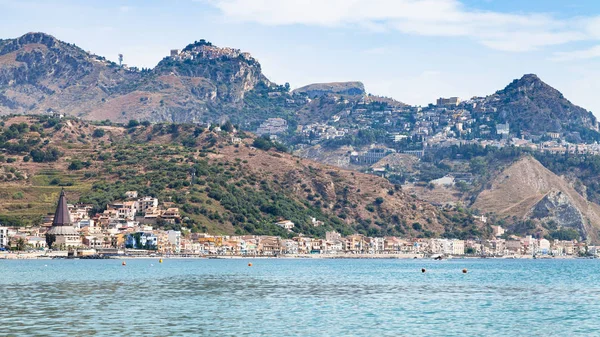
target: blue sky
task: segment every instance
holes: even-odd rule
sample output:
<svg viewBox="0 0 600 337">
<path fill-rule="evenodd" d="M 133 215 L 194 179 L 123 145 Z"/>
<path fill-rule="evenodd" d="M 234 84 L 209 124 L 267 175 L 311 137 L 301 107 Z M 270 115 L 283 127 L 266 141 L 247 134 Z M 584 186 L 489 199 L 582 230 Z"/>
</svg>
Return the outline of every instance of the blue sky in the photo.
<svg viewBox="0 0 600 337">
<path fill-rule="evenodd" d="M 80 0 L 0 0 L 0 38 L 14 38 L 31 31 L 41 31 L 113 60 L 122 52 L 128 65 L 142 67 L 152 67 L 173 48 L 181 48 L 191 42 L 204 38 L 219 46 L 235 47 L 251 53 L 262 65 L 264 73 L 276 83 L 289 82 L 293 88 L 315 82 L 359 80 L 364 82 L 368 92 L 391 97 L 410 104 L 427 104 L 442 96 L 458 96 L 464 98 L 491 93 L 526 73 L 536 73 L 545 81 L 560 90 L 574 103 L 600 114 L 600 101 L 596 100 L 600 87 L 600 1 L 524 0 L 184 0 Z"/>
</svg>

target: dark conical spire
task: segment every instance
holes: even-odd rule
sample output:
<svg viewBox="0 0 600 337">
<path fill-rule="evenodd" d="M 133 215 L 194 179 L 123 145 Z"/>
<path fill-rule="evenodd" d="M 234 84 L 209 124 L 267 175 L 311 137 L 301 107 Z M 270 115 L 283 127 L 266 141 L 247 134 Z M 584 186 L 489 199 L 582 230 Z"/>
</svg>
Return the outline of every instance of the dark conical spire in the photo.
<svg viewBox="0 0 600 337">
<path fill-rule="evenodd" d="M 71 225 L 71 221 L 66 199 L 64 189 L 62 189 L 59 198 L 57 207 L 54 215 L 53 226 L 64 226 Z"/>
</svg>

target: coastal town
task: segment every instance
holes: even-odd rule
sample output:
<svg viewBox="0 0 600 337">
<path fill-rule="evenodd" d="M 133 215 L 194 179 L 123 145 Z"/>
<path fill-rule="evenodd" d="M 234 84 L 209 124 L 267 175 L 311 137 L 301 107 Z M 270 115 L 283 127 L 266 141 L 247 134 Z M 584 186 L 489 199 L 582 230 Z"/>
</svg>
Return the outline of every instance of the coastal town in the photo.
<svg viewBox="0 0 600 337">
<path fill-rule="evenodd" d="M 14 227 L 0 226 L 0 259 L 61 257 L 110 256 L 118 257 L 131 256 L 209 257 L 313 257 L 366 258 L 370 257 L 419 258 L 482 257 L 513 258 L 545 258 L 591 257 L 600 256 L 600 246 L 589 246 L 584 242 L 560 240 L 549 240 L 545 238 L 506 236 L 502 227 L 492 226 L 495 238 L 483 240 L 467 240 L 435 238 L 370 237 L 360 234 L 343 236 L 335 231 L 327 232 L 325 238 L 314 238 L 299 234 L 284 238 L 276 236 L 244 235 L 210 235 L 206 233 L 192 233 L 183 227 L 178 230 L 159 229 L 156 223 L 176 225 L 180 223 L 181 217 L 178 209 L 149 196 L 139 197 L 136 191 L 127 191 L 125 200 L 109 204 L 104 212 L 91 215 L 91 205 L 77 204 L 68 204 L 63 190 L 60 195 L 55 213 L 45 217 L 42 226 Z M 293 234 L 294 223 L 288 220 L 282 220 L 274 223 Z M 323 226 L 322 222 L 313 219 L 314 226 Z"/>
</svg>

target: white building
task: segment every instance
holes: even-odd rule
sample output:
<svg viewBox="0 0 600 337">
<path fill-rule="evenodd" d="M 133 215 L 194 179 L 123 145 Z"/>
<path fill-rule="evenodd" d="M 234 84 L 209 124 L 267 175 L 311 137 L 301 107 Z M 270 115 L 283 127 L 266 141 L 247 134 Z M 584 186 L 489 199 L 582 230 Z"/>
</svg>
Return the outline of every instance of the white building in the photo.
<svg viewBox="0 0 600 337">
<path fill-rule="evenodd" d="M 137 200 L 135 206 L 138 213 L 144 213 L 144 214 L 148 212 L 152 213 L 158 206 L 158 200 L 159 199 L 147 196 Z"/>
<path fill-rule="evenodd" d="M 8 246 L 8 228 L 6 227 L 0 227 L 0 248 L 4 248 L 4 247 Z"/>
<path fill-rule="evenodd" d="M 126 198 L 130 199 L 134 199 L 138 197 L 138 192 L 136 191 L 129 191 L 125 192 L 125 194 Z"/>
<path fill-rule="evenodd" d="M 283 220 L 275 223 L 276 225 L 288 230 L 291 230 L 296 225 L 291 221 L 287 220 Z"/>
<path fill-rule="evenodd" d="M 342 237 L 341 234 L 335 231 L 330 231 L 332 232 L 326 232 L 326 241 L 333 242 L 337 241 L 341 241 Z"/>
<path fill-rule="evenodd" d="M 542 254 L 548 254 L 550 251 L 550 242 L 546 239 L 543 239 L 539 240 L 538 252 Z"/>
<path fill-rule="evenodd" d="M 465 242 L 462 240 L 452 240 L 451 243 L 452 254 L 455 255 L 464 255 L 465 253 Z"/>
<path fill-rule="evenodd" d="M 181 251 L 181 232 L 179 231 L 169 230 L 165 233 L 167 233 L 167 238 L 170 244 L 174 247 L 175 253 L 180 253 Z"/>
</svg>

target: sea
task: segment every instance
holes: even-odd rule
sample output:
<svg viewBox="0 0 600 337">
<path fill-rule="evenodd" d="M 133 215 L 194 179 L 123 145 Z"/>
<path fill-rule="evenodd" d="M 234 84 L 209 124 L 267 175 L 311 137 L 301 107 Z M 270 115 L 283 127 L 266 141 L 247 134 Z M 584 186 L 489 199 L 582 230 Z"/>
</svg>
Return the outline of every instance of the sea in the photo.
<svg viewBox="0 0 600 337">
<path fill-rule="evenodd" d="M 0 336 L 523 336 L 600 336 L 600 260 L 571 259 L 559 260 L 454 259 L 441 261 L 394 259 L 163 259 L 129 259 L 124 267 L 121 260 L 0 260 Z"/>
</svg>

